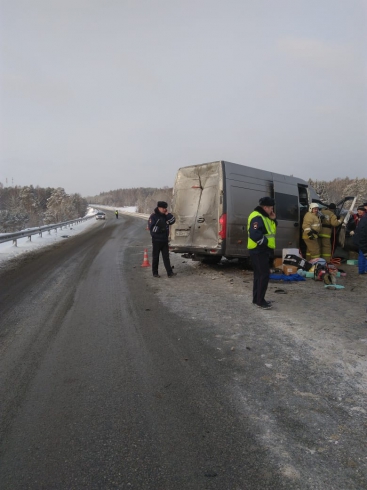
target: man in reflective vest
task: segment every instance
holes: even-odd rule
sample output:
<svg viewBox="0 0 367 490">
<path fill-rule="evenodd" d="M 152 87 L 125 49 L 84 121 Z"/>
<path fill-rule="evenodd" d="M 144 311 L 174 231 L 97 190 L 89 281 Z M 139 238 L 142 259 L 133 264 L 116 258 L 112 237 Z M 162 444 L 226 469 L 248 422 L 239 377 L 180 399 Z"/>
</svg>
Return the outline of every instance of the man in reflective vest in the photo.
<svg viewBox="0 0 367 490">
<path fill-rule="evenodd" d="M 273 198 L 269 197 L 264 197 L 259 200 L 259 204 L 249 216 L 247 225 L 248 239 L 247 247 L 249 251 L 254 272 L 253 289 L 253 304 L 263 309 L 269 309 L 272 307 L 271 302 L 265 300 L 265 295 L 268 287 L 270 262 L 274 255 L 275 243 L 275 238 L 277 223 L 274 208 L 275 202 Z"/>
</svg>

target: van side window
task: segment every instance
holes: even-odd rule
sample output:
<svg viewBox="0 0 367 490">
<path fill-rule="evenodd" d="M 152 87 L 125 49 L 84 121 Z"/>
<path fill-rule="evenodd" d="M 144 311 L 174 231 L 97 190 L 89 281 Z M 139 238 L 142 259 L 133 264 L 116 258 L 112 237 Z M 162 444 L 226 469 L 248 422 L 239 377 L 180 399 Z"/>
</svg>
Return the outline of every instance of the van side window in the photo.
<svg viewBox="0 0 367 490">
<path fill-rule="evenodd" d="M 276 216 L 278 220 L 298 221 L 298 197 L 296 196 L 280 193 L 275 193 L 275 200 L 276 204 L 275 209 Z"/>
<path fill-rule="evenodd" d="M 229 189 L 228 195 L 231 202 L 231 206 L 234 217 L 240 219 L 247 219 L 250 212 L 258 205 L 259 199 L 263 196 L 270 195 L 270 189 L 268 189 L 264 186 L 258 186 L 258 189 L 252 189 L 231 185 Z"/>
</svg>

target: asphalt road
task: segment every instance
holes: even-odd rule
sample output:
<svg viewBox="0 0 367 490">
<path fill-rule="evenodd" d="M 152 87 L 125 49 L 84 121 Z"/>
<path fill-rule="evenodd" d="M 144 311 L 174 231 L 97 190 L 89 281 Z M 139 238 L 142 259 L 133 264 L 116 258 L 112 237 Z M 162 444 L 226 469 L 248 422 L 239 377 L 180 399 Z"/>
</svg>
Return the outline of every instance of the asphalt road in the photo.
<svg viewBox="0 0 367 490">
<path fill-rule="evenodd" d="M 152 279 L 150 270 L 141 267 L 144 249 L 151 245 L 143 220 L 123 215 L 117 221 L 110 212 L 107 222 L 96 222 L 91 229 L 39 253 L 31 254 L 0 274 L 0 401 L 0 488 L 5 490 L 78 489 L 224 490 L 333 489 L 363 489 L 366 480 L 357 475 L 347 475 L 339 487 L 332 478 L 335 469 L 331 460 L 325 459 L 325 470 L 319 468 L 317 481 L 301 476 L 312 474 L 312 459 L 298 458 L 298 468 L 280 466 L 279 461 L 269 449 L 271 442 L 260 436 L 254 420 L 257 414 L 247 415 L 256 405 L 256 364 L 252 369 L 240 363 L 221 363 L 215 342 L 208 342 L 202 332 L 209 330 L 205 319 L 177 313 L 162 300 L 175 278 Z M 251 406 L 244 410 L 246 394 L 239 400 L 231 391 L 234 369 L 245 378 L 250 391 Z M 300 432 L 298 416 L 278 413 L 278 422 L 284 433 Z M 274 395 L 269 391 L 260 393 L 261 398 Z"/>
</svg>

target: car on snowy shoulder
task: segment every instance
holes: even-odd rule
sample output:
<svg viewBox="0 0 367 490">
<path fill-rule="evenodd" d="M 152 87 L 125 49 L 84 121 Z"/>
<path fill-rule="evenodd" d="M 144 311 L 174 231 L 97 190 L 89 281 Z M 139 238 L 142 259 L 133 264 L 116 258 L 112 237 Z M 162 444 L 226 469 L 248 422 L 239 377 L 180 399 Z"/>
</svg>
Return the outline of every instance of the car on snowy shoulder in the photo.
<svg viewBox="0 0 367 490">
<path fill-rule="evenodd" d="M 98 212 L 97 212 L 95 216 L 96 218 L 96 220 L 102 219 L 105 220 L 105 216 L 106 216 L 104 212 L 100 211 Z"/>
</svg>

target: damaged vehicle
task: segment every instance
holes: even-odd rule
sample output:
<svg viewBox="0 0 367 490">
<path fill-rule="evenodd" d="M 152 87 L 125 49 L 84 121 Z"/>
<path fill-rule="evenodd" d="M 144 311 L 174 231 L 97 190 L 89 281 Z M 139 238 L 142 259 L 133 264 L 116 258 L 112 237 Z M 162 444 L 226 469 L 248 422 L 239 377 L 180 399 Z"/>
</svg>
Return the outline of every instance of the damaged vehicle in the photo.
<svg viewBox="0 0 367 490">
<path fill-rule="evenodd" d="M 314 189 L 305 181 L 299 178 L 275 173 L 224 161 L 219 161 L 204 164 L 183 167 L 178 170 L 173 190 L 173 212 L 177 222 L 171 227 L 170 248 L 171 252 L 184 254 L 187 258 L 209 262 L 219 262 L 222 258 L 247 260 L 249 255 L 247 248 L 247 220 L 249 215 L 256 206 L 260 198 L 267 195 L 274 198 L 276 202 L 275 210 L 278 223 L 275 256 L 282 257 L 282 248 L 297 248 L 305 255 L 306 248 L 302 238 L 302 224 L 304 216 L 312 202 L 318 202 L 321 210 L 326 207 Z M 333 231 L 332 240 L 332 249 L 335 257 L 348 258 L 349 252 L 357 250 L 350 233 L 357 196 L 347 196 L 336 204 L 336 217 L 344 217 L 344 223 Z"/>
<path fill-rule="evenodd" d="M 224 161 L 218 161 L 199 165 L 183 167 L 178 170 L 173 190 L 172 212 L 177 220 L 171 228 L 170 251 L 183 254 L 194 260 L 204 260 L 210 262 L 219 262 L 223 256 L 228 259 L 246 259 L 249 255 L 247 248 L 247 220 L 249 215 L 258 204 L 260 198 L 266 196 L 274 197 L 276 204 L 275 209 L 278 223 L 275 256 L 282 256 L 282 248 L 296 248 L 300 249 L 303 217 L 312 201 L 321 203 L 320 198 L 312 187 L 305 181 L 299 178 L 285 175 Z"/>
</svg>

